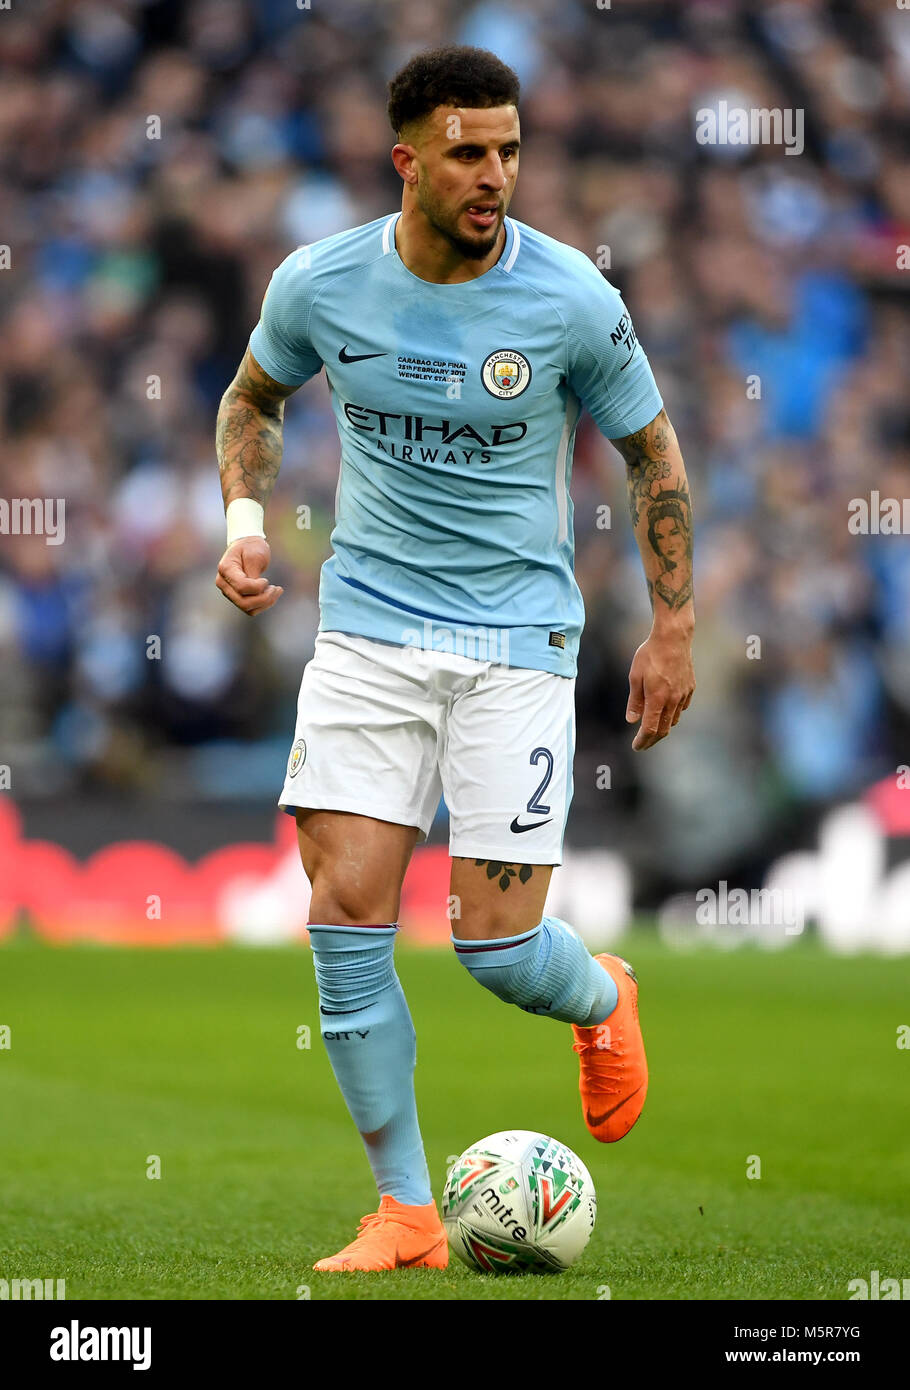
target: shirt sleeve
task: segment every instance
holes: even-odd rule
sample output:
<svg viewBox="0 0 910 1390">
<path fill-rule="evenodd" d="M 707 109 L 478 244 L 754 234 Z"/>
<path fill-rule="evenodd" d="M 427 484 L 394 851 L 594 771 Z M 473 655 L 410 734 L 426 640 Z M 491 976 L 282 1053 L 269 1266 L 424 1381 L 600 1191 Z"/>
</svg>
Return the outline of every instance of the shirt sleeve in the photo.
<svg viewBox="0 0 910 1390">
<path fill-rule="evenodd" d="M 309 337 L 309 324 L 313 295 L 307 248 L 301 248 L 288 256 L 273 272 L 263 300 L 260 319 L 250 338 L 249 346 L 255 360 L 275 381 L 288 386 L 300 386 L 319 372 L 323 364 Z"/>
<path fill-rule="evenodd" d="M 664 405 L 646 355 L 636 336 L 629 312 L 618 291 L 592 267 L 584 282 L 584 294 L 576 296 L 575 305 L 567 320 L 569 355 L 568 381 L 574 392 L 593 417 L 601 432 L 609 439 L 621 438 L 642 428 L 653 420 Z"/>
</svg>

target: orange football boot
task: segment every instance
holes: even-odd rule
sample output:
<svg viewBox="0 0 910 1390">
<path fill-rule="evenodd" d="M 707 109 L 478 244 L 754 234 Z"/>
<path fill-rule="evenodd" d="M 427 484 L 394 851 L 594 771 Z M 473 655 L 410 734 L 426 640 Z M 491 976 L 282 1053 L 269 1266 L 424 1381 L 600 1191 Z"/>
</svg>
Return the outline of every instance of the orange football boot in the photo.
<svg viewBox="0 0 910 1390">
<path fill-rule="evenodd" d="M 579 1086 L 585 1123 L 592 1136 L 601 1142 L 614 1142 L 623 1138 L 639 1118 L 647 1095 L 648 1071 L 644 1045 L 639 1022 L 637 977 L 631 966 L 619 956 L 603 953 L 594 957 L 617 983 L 618 999 L 615 1009 L 603 1023 L 588 1028 L 572 1025 L 575 1038 L 573 1050 L 579 1054 L 580 1070 Z"/>
<path fill-rule="evenodd" d="M 365 1216 L 361 1219 L 357 1237 L 337 1254 L 319 1260 L 312 1268 L 322 1272 L 374 1271 L 399 1268 L 446 1268 L 448 1264 L 448 1242 L 446 1232 L 433 1201 L 425 1205 L 404 1205 L 389 1195 L 381 1197 L 379 1211 Z"/>
</svg>

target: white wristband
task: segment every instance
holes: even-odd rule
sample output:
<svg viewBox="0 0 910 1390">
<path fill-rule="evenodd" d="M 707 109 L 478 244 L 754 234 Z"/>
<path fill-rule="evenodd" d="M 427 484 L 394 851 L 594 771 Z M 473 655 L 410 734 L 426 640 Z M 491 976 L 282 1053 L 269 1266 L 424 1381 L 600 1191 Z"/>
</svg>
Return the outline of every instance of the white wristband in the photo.
<svg viewBox="0 0 910 1390">
<path fill-rule="evenodd" d="M 264 523 L 264 507 L 252 498 L 237 498 L 230 502 L 226 510 L 227 536 L 227 545 L 231 545 L 240 538 L 255 536 L 265 538 Z"/>
</svg>

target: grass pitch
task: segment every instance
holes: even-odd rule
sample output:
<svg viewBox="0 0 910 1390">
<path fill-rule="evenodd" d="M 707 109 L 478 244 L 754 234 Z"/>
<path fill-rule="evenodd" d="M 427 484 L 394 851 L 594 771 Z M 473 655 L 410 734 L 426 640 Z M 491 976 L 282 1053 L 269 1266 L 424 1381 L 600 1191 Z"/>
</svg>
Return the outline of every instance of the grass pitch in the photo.
<svg viewBox="0 0 910 1390">
<path fill-rule="evenodd" d="M 752 950 L 671 954 L 642 931 L 622 944 L 638 970 L 652 1085 L 641 1121 L 620 1145 L 598 1146 L 582 1125 L 570 1028 L 508 1008 L 476 985 L 447 952 L 398 949 L 398 966 L 419 1035 L 417 1085 L 422 1127 L 437 1199 L 449 1157 L 493 1130 L 518 1126 L 552 1133 L 576 1149 L 592 1172 L 599 1199 L 597 1228 L 584 1255 L 566 1275 L 504 1277 L 471 1273 L 453 1259 L 447 1271 L 400 1271 L 378 1275 L 319 1275 L 310 1266 L 352 1239 L 359 1217 L 378 1204 L 365 1157 L 335 1086 L 320 1036 L 311 959 L 307 949 L 57 950 L 19 940 L 0 949 L 0 1024 L 9 1024 L 11 1046 L 0 1055 L 0 1278 L 65 1278 L 67 1299 L 292 1299 L 520 1299 L 845 1299 L 852 1278 L 906 1277 L 910 1182 L 906 1137 L 910 1100 L 910 1051 L 897 1047 L 900 1026 L 910 1024 L 907 962 L 831 958 L 807 942 L 771 955 Z"/>
</svg>

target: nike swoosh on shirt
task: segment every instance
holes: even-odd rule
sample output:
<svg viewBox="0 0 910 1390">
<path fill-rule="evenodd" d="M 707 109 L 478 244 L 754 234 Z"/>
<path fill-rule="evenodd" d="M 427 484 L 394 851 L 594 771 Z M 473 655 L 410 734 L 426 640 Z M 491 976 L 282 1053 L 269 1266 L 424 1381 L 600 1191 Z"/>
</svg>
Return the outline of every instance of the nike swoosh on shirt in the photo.
<svg viewBox="0 0 910 1390">
<path fill-rule="evenodd" d="M 353 355 L 347 353 L 347 344 L 339 352 L 338 359 L 342 364 L 354 363 L 386 355 L 388 354 L 384 352 Z"/>
<path fill-rule="evenodd" d="M 549 823 L 552 819 L 552 816 L 546 820 L 522 825 L 518 820 L 517 815 L 512 821 L 510 825 L 510 830 L 514 833 L 521 833 L 532 830 Z"/>
<path fill-rule="evenodd" d="M 635 1090 L 610 1109 L 598 1116 L 591 1115 L 590 1110 L 586 1111 L 586 1119 L 588 1123 L 596 1128 L 611 1116 L 636 1095 L 641 1090 L 644 1083 L 641 1083 Z"/>
</svg>

